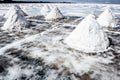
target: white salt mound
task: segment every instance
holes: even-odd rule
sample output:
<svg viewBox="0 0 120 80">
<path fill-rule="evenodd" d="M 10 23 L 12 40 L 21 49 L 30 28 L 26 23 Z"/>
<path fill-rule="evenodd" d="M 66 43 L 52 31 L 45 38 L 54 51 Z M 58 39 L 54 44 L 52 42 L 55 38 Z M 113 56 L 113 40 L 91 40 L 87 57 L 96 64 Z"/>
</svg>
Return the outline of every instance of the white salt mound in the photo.
<svg viewBox="0 0 120 80">
<path fill-rule="evenodd" d="M 0 29 L 11 31 L 20 31 L 26 27 L 30 26 L 29 25 L 29 22 L 25 19 L 23 15 L 21 15 L 21 13 L 17 10 L 13 10 L 11 14 L 9 16 L 3 27 Z"/>
<path fill-rule="evenodd" d="M 112 9 L 107 9 L 100 15 L 99 16 L 97 20 L 100 25 L 104 27 L 116 27 L 116 22 L 113 14 L 111 10 Z"/>
<path fill-rule="evenodd" d="M 60 10 L 56 7 L 54 7 L 51 11 L 46 17 L 46 20 L 50 20 L 51 21 L 64 18 L 64 17 Z"/>
<path fill-rule="evenodd" d="M 19 7 L 21 6 L 15 5 L 13 6 L 12 6 L 4 17 L 7 18 L 12 14 L 14 10 L 20 11 L 19 12 L 20 14 L 26 16 L 28 15 Z"/>
<path fill-rule="evenodd" d="M 40 11 L 42 15 L 46 16 L 51 10 L 49 6 L 48 5 L 44 5 L 41 10 L 42 11 Z"/>
<path fill-rule="evenodd" d="M 109 41 L 107 35 L 103 32 L 102 28 L 95 19 L 95 16 L 93 15 L 88 15 L 85 19 L 81 21 L 74 31 L 65 39 L 65 44 L 66 42 L 69 46 L 78 50 L 80 50 L 84 52 L 101 52 L 106 50 L 109 45 Z"/>
</svg>

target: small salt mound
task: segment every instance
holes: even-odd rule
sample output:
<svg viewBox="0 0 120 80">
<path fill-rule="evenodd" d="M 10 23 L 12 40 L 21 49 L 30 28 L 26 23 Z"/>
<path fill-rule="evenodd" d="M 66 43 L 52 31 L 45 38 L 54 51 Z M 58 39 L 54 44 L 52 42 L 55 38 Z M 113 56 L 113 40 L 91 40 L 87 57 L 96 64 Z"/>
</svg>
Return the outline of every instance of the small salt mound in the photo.
<svg viewBox="0 0 120 80">
<path fill-rule="evenodd" d="M 57 7 L 54 7 L 51 11 L 46 17 L 46 20 L 51 21 L 64 18 L 64 16 L 63 15 Z"/>
<path fill-rule="evenodd" d="M 20 31 L 26 27 L 30 26 L 29 25 L 29 22 L 25 19 L 23 15 L 21 15 L 21 13 L 17 10 L 13 10 L 11 14 L 10 16 L 9 14 L 9 16 L 3 27 L 0 29 L 11 31 Z"/>
<path fill-rule="evenodd" d="M 48 5 L 44 5 L 41 10 L 42 11 L 40 11 L 42 15 L 46 16 L 51 10 L 49 6 Z"/>
<path fill-rule="evenodd" d="M 13 6 L 12 6 L 4 17 L 7 18 L 14 12 L 12 11 L 16 11 L 15 10 L 19 11 L 20 14 L 26 16 L 28 15 L 19 7 L 21 6 L 15 5 Z"/>
<path fill-rule="evenodd" d="M 94 15 L 90 15 L 88 16 L 80 23 L 79 24 L 73 32 L 65 39 L 65 43 L 67 43 L 70 47 L 86 52 L 101 52 L 106 50 L 109 45 L 109 41 L 107 36 L 106 35 L 103 31 L 101 26 L 99 25 L 95 19 L 95 16 Z"/>
<path fill-rule="evenodd" d="M 100 25 L 104 27 L 116 27 L 116 24 L 115 19 L 111 10 L 112 9 L 107 9 L 100 15 L 99 16 L 97 20 Z"/>
</svg>

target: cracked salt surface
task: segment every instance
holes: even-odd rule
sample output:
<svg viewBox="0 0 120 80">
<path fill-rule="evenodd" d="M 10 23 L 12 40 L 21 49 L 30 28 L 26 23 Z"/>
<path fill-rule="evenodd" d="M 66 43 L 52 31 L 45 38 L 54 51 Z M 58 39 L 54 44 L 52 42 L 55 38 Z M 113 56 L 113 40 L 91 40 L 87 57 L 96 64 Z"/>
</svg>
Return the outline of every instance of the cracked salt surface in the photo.
<svg viewBox="0 0 120 80">
<path fill-rule="evenodd" d="M 119 55 L 120 45 L 119 46 L 120 41 L 119 39 L 120 35 L 119 34 L 110 32 L 106 32 L 109 37 L 110 37 L 111 41 L 111 45 L 108 51 L 97 53 L 89 53 L 89 54 L 72 48 L 68 46 L 68 45 L 64 43 L 64 39 L 74 30 L 74 27 L 68 22 L 74 22 L 74 21 L 78 23 L 78 22 L 74 20 L 80 20 L 80 17 L 72 17 L 68 19 L 67 20 L 67 21 L 62 20 L 59 22 L 49 22 L 41 23 L 34 21 L 34 26 L 31 26 L 35 28 L 35 29 L 30 28 L 31 31 L 27 30 L 25 32 L 23 29 L 21 33 L 17 32 L 9 32 L 1 31 L 0 33 L 1 37 L 7 36 L 4 38 L 5 41 L 10 40 L 10 43 L 5 43 L 3 47 L 0 48 L 0 79 L 3 80 L 119 80 L 120 78 L 119 68 L 120 64 L 120 53 Z M 44 28 L 44 31 L 38 30 L 42 28 L 41 25 L 46 25 L 51 27 L 47 28 Z M 107 29 L 110 31 L 119 31 L 119 29 L 114 28 L 112 29 Z M 9 36 L 11 33 L 11 38 L 7 38 L 8 34 Z M 76 26 L 76 23 L 72 24 Z M 68 24 L 70 25 L 65 25 L 63 24 Z M 3 40 L 2 37 L 0 41 Z M 0 44 L 3 44 L 2 41 Z M 40 27 L 36 27 L 39 25 Z M 21 34 L 20 36 L 17 34 Z M 13 38 L 13 40 L 10 39 Z"/>
</svg>

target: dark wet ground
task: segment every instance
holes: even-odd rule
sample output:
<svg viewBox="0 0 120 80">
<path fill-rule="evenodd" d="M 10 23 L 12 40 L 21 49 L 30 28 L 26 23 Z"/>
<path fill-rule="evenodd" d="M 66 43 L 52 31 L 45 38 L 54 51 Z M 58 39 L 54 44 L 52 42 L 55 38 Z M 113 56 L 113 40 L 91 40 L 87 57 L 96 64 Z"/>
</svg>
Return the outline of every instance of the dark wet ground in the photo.
<svg viewBox="0 0 120 80">
<path fill-rule="evenodd" d="M 27 29 L 25 30 L 30 29 L 30 32 L 7 32 L 0 30 L 0 48 L 1 48 L 13 42 L 13 41 L 22 39 L 27 35 L 32 35 L 44 32 L 48 30 L 49 31 L 45 33 L 43 37 L 41 37 L 41 40 L 34 42 L 30 42 L 22 44 L 22 48 L 21 49 L 13 47 L 10 48 L 5 51 L 4 54 L 0 55 L 0 80 L 50 80 L 46 78 L 49 75 L 53 72 L 58 70 L 58 67 L 54 65 L 46 65 L 42 58 L 33 58 L 27 54 L 31 53 L 30 52 L 26 50 L 28 49 L 35 46 L 40 47 L 43 52 L 49 52 L 49 50 L 46 45 L 42 43 L 43 42 L 49 45 L 51 45 L 50 41 L 52 41 L 51 38 L 61 36 L 62 34 L 62 37 L 57 41 L 60 42 L 63 46 L 63 39 L 75 28 L 71 26 L 62 26 L 62 24 L 66 23 L 70 23 L 76 25 L 77 25 L 79 21 L 81 21 L 82 18 L 74 17 L 67 17 L 63 20 L 62 20 L 55 22 L 40 22 L 40 21 L 44 21 L 44 18 L 39 16 L 40 17 L 36 16 L 37 17 L 31 17 L 28 19 L 34 19 L 39 20 L 39 22 L 33 21 L 31 21 L 32 24 L 30 28 L 25 28 Z M 110 45 L 112 49 L 108 50 L 110 51 L 100 53 L 99 56 L 105 57 L 106 58 L 110 56 L 116 56 L 112 59 L 113 63 L 106 65 L 111 67 L 116 70 L 116 75 L 120 78 L 120 40 L 120 34 L 113 33 L 109 32 L 107 32 L 108 35 L 110 39 L 111 43 Z M 91 78 L 90 75 L 93 72 L 89 72 L 82 75 L 70 73 L 67 69 L 64 68 L 64 69 L 57 73 L 55 74 L 57 75 L 55 79 L 53 80 L 74 80 L 73 75 L 75 76 L 77 80 L 101 80 L 101 78 L 99 79 L 97 79 L 101 76 L 99 75 L 98 74 L 96 78 Z M 25 73 L 24 72 L 19 75 L 19 77 L 11 79 L 6 78 L 7 75 L 8 77 L 8 68 L 13 67 L 16 65 L 19 66 L 21 71 L 27 69 L 28 71 L 32 70 L 34 72 L 29 75 L 29 76 Z M 120 30 L 120 28 L 116 28 L 112 29 L 108 29 L 111 31 L 115 32 L 115 31 L 119 32 Z M 56 25 L 57 29 L 53 30 L 52 30 Z M 39 42 L 39 43 L 41 42 L 41 44 L 37 45 L 35 44 Z M 96 55 L 96 53 L 93 53 L 89 55 Z M 70 50 L 72 51 L 73 50 L 69 48 L 69 50 Z M 79 51 L 76 51 L 75 49 L 75 51 L 79 53 Z M 119 20 L 118 22 L 120 22 L 120 18 Z M 3 23 L 0 24 L 1 26 Z M 55 52 L 50 52 L 53 53 Z M 119 23 L 118 24 L 119 27 Z M 112 78 L 111 80 L 113 80 Z"/>
</svg>

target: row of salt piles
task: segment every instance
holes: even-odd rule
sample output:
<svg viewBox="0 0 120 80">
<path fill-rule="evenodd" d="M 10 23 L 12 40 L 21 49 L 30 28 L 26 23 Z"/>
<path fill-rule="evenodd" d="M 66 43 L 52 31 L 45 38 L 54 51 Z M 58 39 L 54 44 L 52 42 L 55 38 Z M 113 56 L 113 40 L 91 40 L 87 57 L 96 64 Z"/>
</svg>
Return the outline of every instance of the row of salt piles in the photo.
<svg viewBox="0 0 120 80">
<path fill-rule="evenodd" d="M 79 23 L 75 30 L 65 39 L 65 43 L 67 43 L 70 47 L 86 52 L 101 52 L 106 50 L 109 46 L 109 41 L 107 36 L 103 30 L 103 27 L 114 27 L 116 26 L 115 19 L 113 15 L 111 10 L 109 9 L 105 10 L 97 19 L 98 20 L 96 20 L 94 15 L 89 15 Z M 7 20 L 2 28 L 3 30 L 7 30 L 11 31 L 16 30 L 20 30 L 29 25 L 29 23 L 24 16 L 26 16 L 26 15 L 21 9 L 19 6 L 13 6 L 8 12 L 5 17 L 7 18 Z M 42 7 L 45 8 L 40 11 L 42 12 L 43 10 L 45 17 L 46 20 L 51 20 L 60 19 L 64 17 L 60 10 L 56 7 L 54 7 L 51 11 L 49 7 L 50 6 Z"/>
<path fill-rule="evenodd" d="M 44 15 L 46 20 L 49 21 L 54 21 L 58 19 L 59 21 L 59 19 L 63 19 L 64 17 L 62 13 L 61 12 L 58 7 L 54 6 L 51 10 L 50 7 L 48 5 L 44 5 L 41 10 L 40 13 L 41 11 L 42 15 Z"/>
</svg>

